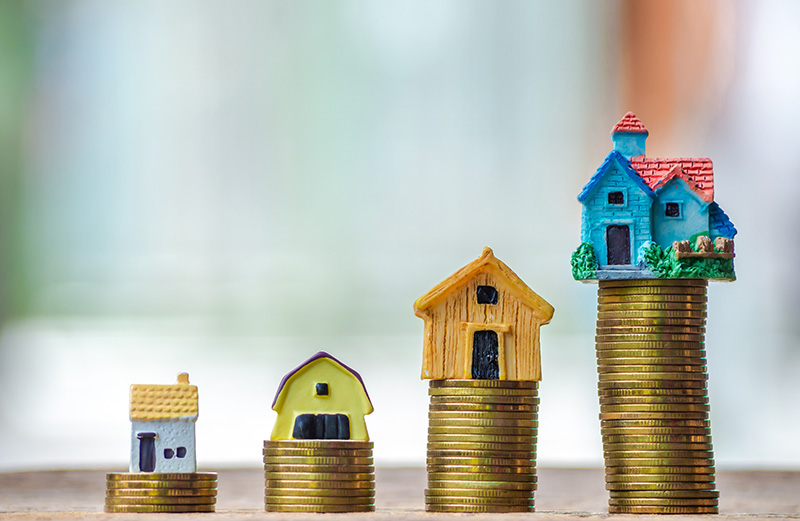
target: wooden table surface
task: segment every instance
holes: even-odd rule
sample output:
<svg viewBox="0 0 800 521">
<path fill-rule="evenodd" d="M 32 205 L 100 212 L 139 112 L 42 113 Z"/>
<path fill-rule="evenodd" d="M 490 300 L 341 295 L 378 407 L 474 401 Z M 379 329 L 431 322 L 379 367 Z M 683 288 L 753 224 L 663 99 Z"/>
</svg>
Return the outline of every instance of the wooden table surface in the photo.
<svg viewBox="0 0 800 521">
<path fill-rule="evenodd" d="M 0 516 L 4 519 L 57 519 L 85 520 L 161 518 L 176 519 L 176 514 L 106 514 L 102 513 L 105 490 L 105 471 L 39 471 L 0 474 Z M 746 471 L 719 471 L 716 477 L 721 496 L 719 519 L 800 519 L 800 472 Z M 495 514 L 507 521 L 526 518 L 569 520 L 607 518 L 631 519 L 632 515 L 610 515 L 606 514 L 607 500 L 602 469 L 561 469 L 539 468 L 539 488 L 536 494 L 536 514 Z M 424 512 L 425 470 L 418 468 L 379 468 L 376 473 L 376 514 L 324 514 L 325 518 L 355 519 L 361 516 L 376 521 L 452 517 L 487 517 L 487 514 L 428 514 Z M 259 469 L 219 469 L 217 514 L 180 514 L 180 520 L 219 518 L 245 519 L 264 518 L 301 519 L 319 518 L 319 514 L 276 514 L 263 512 L 263 471 Z M 673 515 L 670 520 L 697 519 L 697 516 Z"/>
</svg>

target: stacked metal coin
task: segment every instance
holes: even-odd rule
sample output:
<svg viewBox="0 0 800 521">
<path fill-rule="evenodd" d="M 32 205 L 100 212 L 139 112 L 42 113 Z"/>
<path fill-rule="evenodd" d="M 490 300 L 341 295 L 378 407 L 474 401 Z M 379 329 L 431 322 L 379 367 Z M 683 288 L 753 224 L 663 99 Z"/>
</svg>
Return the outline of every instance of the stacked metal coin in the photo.
<svg viewBox="0 0 800 521">
<path fill-rule="evenodd" d="M 105 501 L 105 512 L 112 513 L 167 513 L 214 512 L 217 492 L 217 473 L 108 473 L 107 478 L 107 489 Z"/>
<path fill-rule="evenodd" d="M 534 492 L 536 488 L 536 440 L 538 424 L 538 382 L 497 380 L 431 380 L 429 389 L 430 401 L 427 457 L 428 487 L 425 492 L 426 510 L 430 512 L 529 512 L 534 510 Z"/>
<path fill-rule="evenodd" d="M 374 512 L 374 466 L 372 453 L 373 443 L 369 441 L 349 440 L 290 440 L 282 441 L 266 440 L 264 444 L 265 488 L 265 510 L 272 512 Z"/>
<path fill-rule="evenodd" d="M 706 317 L 707 281 L 700 279 L 599 281 L 596 341 L 599 379 L 600 416 L 606 471 L 606 487 L 610 492 L 609 513 L 701 514 L 719 512 L 710 428 L 704 338 Z"/>
</svg>

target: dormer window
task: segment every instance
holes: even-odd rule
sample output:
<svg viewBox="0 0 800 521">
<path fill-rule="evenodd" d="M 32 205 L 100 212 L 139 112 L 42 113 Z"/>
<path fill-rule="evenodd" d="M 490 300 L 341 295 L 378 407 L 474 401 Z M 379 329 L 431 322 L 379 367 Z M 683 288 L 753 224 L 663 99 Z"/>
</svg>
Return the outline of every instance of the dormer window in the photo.
<svg viewBox="0 0 800 521">
<path fill-rule="evenodd" d="M 608 192 L 608 205 L 624 205 L 624 195 L 622 191 Z"/>
<path fill-rule="evenodd" d="M 680 206 L 679 203 L 673 202 L 669 202 L 665 204 L 665 217 L 677 218 L 681 216 Z"/>
<path fill-rule="evenodd" d="M 328 384 L 326 383 L 316 383 L 315 388 L 315 392 L 316 396 L 325 397 L 329 396 L 329 391 Z"/>
<path fill-rule="evenodd" d="M 478 304 L 487 304 L 496 305 L 498 301 L 498 293 L 495 287 L 486 285 L 488 286 L 478 286 L 476 291 L 477 301 Z"/>
</svg>

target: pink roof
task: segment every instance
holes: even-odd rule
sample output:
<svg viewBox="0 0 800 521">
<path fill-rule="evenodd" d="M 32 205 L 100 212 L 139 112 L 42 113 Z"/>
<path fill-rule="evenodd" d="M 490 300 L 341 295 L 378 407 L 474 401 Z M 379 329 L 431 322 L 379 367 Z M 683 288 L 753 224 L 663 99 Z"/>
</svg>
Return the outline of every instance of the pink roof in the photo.
<svg viewBox="0 0 800 521">
<path fill-rule="evenodd" d="M 648 134 L 647 130 L 640 120 L 636 116 L 634 113 L 629 111 L 623 117 L 612 129 L 612 134 L 617 132 L 638 133 L 643 133 Z"/>
<path fill-rule="evenodd" d="M 687 181 L 687 184 L 707 202 L 713 202 L 714 197 L 713 165 L 711 160 L 707 158 L 648 158 L 644 156 L 631 157 L 631 165 L 650 188 L 654 190 L 662 186 L 671 179 L 675 177 L 680 177 Z"/>
</svg>

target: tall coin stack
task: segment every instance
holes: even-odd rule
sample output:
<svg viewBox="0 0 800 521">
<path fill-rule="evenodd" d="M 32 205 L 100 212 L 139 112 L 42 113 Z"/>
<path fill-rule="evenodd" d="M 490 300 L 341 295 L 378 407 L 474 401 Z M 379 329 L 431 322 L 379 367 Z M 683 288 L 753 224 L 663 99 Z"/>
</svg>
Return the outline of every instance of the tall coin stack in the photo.
<svg viewBox="0 0 800 521">
<path fill-rule="evenodd" d="M 428 486 L 425 492 L 426 510 L 431 512 L 534 512 L 534 492 L 537 486 L 536 465 L 536 445 L 538 422 L 538 381 L 486 380 L 431 380 L 429 390 L 430 400 L 427 458 Z"/>
<path fill-rule="evenodd" d="M 107 488 L 105 502 L 105 513 L 187 513 L 214 512 L 217 493 L 217 473 L 108 473 L 107 478 Z"/>
<path fill-rule="evenodd" d="M 700 279 L 662 279 L 658 280 L 599 280 L 596 341 L 599 379 L 600 416 L 606 472 L 606 487 L 610 492 L 609 513 L 702 514 L 719 512 L 710 428 L 704 336 L 706 317 L 707 281 Z"/>
<path fill-rule="evenodd" d="M 322 513 L 367 512 L 374 511 L 374 480 L 373 445 L 372 441 L 346 440 L 265 440 L 264 445 L 265 491 L 265 510 L 271 512 L 315 512 Z"/>
</svg>

